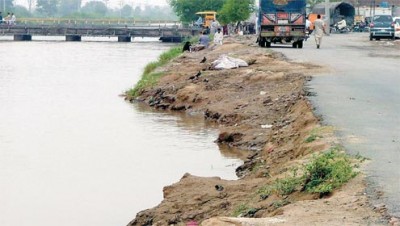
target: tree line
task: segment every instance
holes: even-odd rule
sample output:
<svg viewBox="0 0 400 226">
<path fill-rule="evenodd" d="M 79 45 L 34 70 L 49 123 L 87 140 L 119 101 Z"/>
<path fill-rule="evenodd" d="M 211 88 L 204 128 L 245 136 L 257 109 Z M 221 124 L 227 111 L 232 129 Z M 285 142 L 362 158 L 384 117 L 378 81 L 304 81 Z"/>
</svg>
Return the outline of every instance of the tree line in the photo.
<svg viewBox="0 0 400 226">
<path fill-rule="evenodd" d="M 172 8 L 181 21 L 185 23 L 190 23 L 196 20 L 197 18 L 196 12 L 205 11 L 217 11 L 217 17 L 220 23 L 225 24 L 233 23 L 246 20 L 249 18 L 251 13 L 255 11 L 255 0 L 168 0 L 169 4 Z"/>
<path fill-rule="evenodd" d="M 169 6 L 160 6 L 146 5 L 143 7 L 138 6 L 134 7 L 127 4 L 122 5 L 117 8 L 110 8 L 108 5 L 109 0 L 98 1 L 98 0 L 88 2 L 82 5 L 82 0 L 36 0 L 35 6 L 32 6 L 32 0 L 28 0 L 28 7 L 18 5 L 14 5 L 14 0 L 5 0 L 5 12 L 13 12 L 18 18 L 41 17 L 46 18 L 50 17 L 59 18 L 73 18 L 71 19 L 86 18 L 92 19 L 101 18 L 119 18 L 141 20 L 177 20 L 177 17 Z M 0 11 L 3 11 L 3 4 L 0 4 Z M 4 3 L 1 0 L 0 3 Z"/>
<path fill-rule="evenodd" d="M 134 7 L 127 4 L 121 5 L 118 9 L 113 9 L 108 6 L 109 0 L 98 0 L 90 1 L 83 5 L 81 0 L 36 0 L 35 5 L 32 5 L 35 0 L 27 0 L 28 8 L 20 5 L 14 5 L 14 0 L 3 0 L 0 9 L 0 11 L 10 12 L 14 12 L 19 18 L 24 17 L 53 17 L 76 18 L 127 18 L 141 20 L 176 20 L 178 19 L 184 23 L 191 23 L 197 19 L 196 12 L 203 11 L 216 11 L 218 16 L 220 23 L 225 24 L 234 23 L 248 19 L 253 12 L 257 11 L 257 7 L 254 0 L 167 0 L 169 6 L 156 6 L 148 5 L 143 8 L 138 6 Z M 325 0 L 307 0 L 308 5 L 312 8 L 317 3 L 325 2 Z M 342 1 L 340 0 L 329 0 L 331 2 Z M 359 0 L 348 0 L 351 1 L 361 1 Z M 6 10 L 1 10 L 4 6 Z"/>
<path fill-rule="evenodd" d="M 216 11 L 218 20 L 223 24 L 235 23 L 240 21 L 244 21 L 248 19 L 250 15 L 258 10 L 258 7 L 255 0 L 168 0 L 169 5 L 173 8 L 174 11 L 181 21 L 189 23 L 197 19 L 196 12 L 203 11 Z M 311 8 L 315 5 L 319 3 L 325 2 L 325 0 L 307 0 L 307 5 Z M 339 2 L 343 0 L 330 0 L 330 2 Z M 359 0 L 347 0 L 350 1 L 361 1 Z"/>
</svg>

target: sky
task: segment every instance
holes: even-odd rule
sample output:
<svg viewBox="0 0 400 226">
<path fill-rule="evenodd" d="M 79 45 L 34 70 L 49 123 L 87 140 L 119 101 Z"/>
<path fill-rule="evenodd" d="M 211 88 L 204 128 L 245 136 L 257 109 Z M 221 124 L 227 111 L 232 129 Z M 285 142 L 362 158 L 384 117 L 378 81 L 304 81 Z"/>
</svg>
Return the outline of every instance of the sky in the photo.
<svg viewBox="0 0 400 226">
<path fill-rule="evenodd" d="M 163 6 L 167 5 L 167 0 L 108 0 L 108 1 L 107 5 L 111 8 L 119 8 L 122 2 L 122 5 L 126 5 L 125 4 L 133 6 L 138 6 L 147 4 L 152 5 L 163 5 Z M 28 0 L 14 0 L 14 3 L 18 5 L 21 5 L 27 7 L 28 5 Z M 90 0 L 82 0 L 82 5 L 83 5 Z"/>
</svg>

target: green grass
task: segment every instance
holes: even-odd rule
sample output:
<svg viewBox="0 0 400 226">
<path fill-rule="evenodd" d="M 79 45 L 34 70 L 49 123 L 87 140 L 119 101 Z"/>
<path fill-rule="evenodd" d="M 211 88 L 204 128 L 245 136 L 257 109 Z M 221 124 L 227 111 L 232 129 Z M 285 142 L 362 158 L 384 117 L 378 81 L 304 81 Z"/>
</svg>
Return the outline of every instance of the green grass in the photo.
<svg viewBox="0 0 400 226">
<path fill-rule="evenodd" d="M 247 213 L 251 208 L 246 205 L 246 204 L 243 203 L 241 204 L 235 208 L 232 214 L 233 217 L 238 217 L 239 215 Z"/>
<path fill-rule="evenodd" d="M 129 90 L 125 93 L 128 98 L 133 98 L 139 96 L 141 91 L 147 87 L 150 87 L 154 85 L 158 82 L 159 78 L 163 76 L 165 74 L 162 72 L 158 72 L 160 73 L 155 73 L 143 74 L 141 79 L 135 86 L 135 87 Z"/>
<path fill-rule="evenodd" d="M 371 160 L 368 158 L 363 156 L 358 152 L 354 157 L 361 162 L 363 162 L 367 160 Z"/>
<path fill-rule="evenodd" d="M 274 193 L 274 194 L 283 195 L 288 195 L 296 191 L 303 183 L 303 179 L 302 177 L 298 177 L 295 175 L 280 179 L 276 179 L 273 184 L 264 186 L 259 189 L 258 189 L 257 193 L 261 197 L 259 198 L 264 199 Z"/>
<path fill-rule="evenodd" d="M 280 179 L 276 180 L 274 184 L 274 188 L 276 192 L 280 195 L 288 195 L 296 191 L 296 189 L 302 182 L 302 178 L 292 177 L 286 177 L 288 178 Z"/>
<path fill-rule="evenodd" d="M 145 68 L 141 78 L 135 86 L 135 87 L 125 92 L 126 96 L 130 99 L 139 96 L 142 91 L 146 88 L 154 86 L 158 81 L 164 74 L 163 72 L 155 72 L 156 69 L 162 66 L 163 66 L 178 56 L 182 53 L 182 45 L 181 45 L 174 47 L 165 52 L 160 55 L 157 61 L 151 62 L 147 64 Z"/>
<path fill-rule="evenodd" d="M 307 143 L 310 143 L 318 139 L 318 138 L 322 138 L 324 137 L 320 134 L 328 133 L 333 131 L 333 127 L 327 126 L 321 126 L 323 127 L 318 127 L 313 129 L 310 133 L 310 136 L 305 139 L 306 144 Z"/>
<path fill-rule="evenodd" d="M 257 194 L 261 197 L 262 200 L 269 196 L 274 192 L 273 188 L 274 187 L 270 185 L 266 185 L 264 186 L 263 186 L 257 190 Z"/>
<path fill-rule="evenodd" d="M 244 203 L 241 204 L 235 208 L 232 214 L 233 217 L 254 217 L 254 215 L 259 209 L 254 208 L 250 207 Z"/>
<path fill-rule="evenodd" d="M 305 183 L 304 187 L 306 191 L 313 193 L 318 193 L 321 195 L 325 195 L 331 193 L 334 189 L 339 187 L 350 180 L 350 179 L 355 177 L 357 173 L 353 171 L 353 165 L 349 157 L 345 154 L 339 152 L 336 147 L 320 155 L 315 157 L 309 164 L 305 165 L 305 173 L 303 177 L 305 178 Z"/>
<path fill-rule="evenodd" d="M 280 179 L 275 180 L 272 184 L 266 185 L 257 190 L 257 193 L 261 199 L 264 199 L 272 194 L 276 194 L 281 196 L 288 195 L 296 191 L 300 191 L 304 190 L 311 193 L 318 193 L 322 196 L 330 193 L 335 189 L 341 186 L 357 175 L 358 174 L 354 171 L 355 165 L 347 155 L 340 152 L 340 148 L 334 147 L 326 152 L 316 156 L 307 164 L 303 166 L 300 170 L 304 174 L 301 176 L 297 176 L 297 169 L 293 170 L 293 175 Z"/>
<path fill-rule="evenodd" d="M 279 208 L 286 205 L 290 203 L 288 200 L 280 200 L 276 201 L 272 204 L 274 208 Z"/>
<path fill-rule="evenodd" d="M 310 136 L 306 138 L 305 142 L 308 143 L 310 143 L 316 140 L 318 137 L 316 134 L 311 134 Z"/>
</svg>

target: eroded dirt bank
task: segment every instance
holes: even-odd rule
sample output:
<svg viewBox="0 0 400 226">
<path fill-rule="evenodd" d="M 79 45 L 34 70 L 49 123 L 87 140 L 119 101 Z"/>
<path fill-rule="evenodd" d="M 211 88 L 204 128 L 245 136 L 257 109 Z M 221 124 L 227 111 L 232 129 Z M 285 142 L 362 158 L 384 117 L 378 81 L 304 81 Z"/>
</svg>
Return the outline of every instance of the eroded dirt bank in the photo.
<svg viewBox="0 0 400 226">
<path fill-rule="evenodd" d="M 203 113 L 206 120 L 214 121 L 220 125 L 220 135 L 216 139 L 219 143 L 244 150 L 250 150 L 250 155 L 245 159 L 245 163 L 236 170 L 241 179 L 234 181 L 221 180 L 220 178 L 203 178 L 185 173 L 180 181 L 163 189 L 164 199 L 159 205 L 151 209 L 140 212 L 128 225 L 185 225 L 191 220 L 206 225 L 241 225 L 246 223 L 256 225 L 386 225 L 383 216 L 386 208 L 377 206 L 371 207 L 364 192 L 364 182 L 361 174 L 329 196 L 320 199 L 319 195 L 305 192 L 300 187 L 287 194 L 267 194 L 262 192 L 266 186 L 281 178 L 293 173 L 296 168 L 309 160 L 313 154 L 329 149 L 337 144 L 333 134 L 333 128 L 320 125 L 318 118 L 314 116 L 311 106 L 306 97 L 309 93 L 304 88 L 306 81 L 314 74 L 325 69 L 316 65 L 288 62 L 284 56 L 256 46 L 254 37 L 231 37 L 221 46 L 193 53 L 185 53 L 161 69 L 165 74 L 157 85 L 143 91 L 137 101 L 142 101 L 156 108 L 175 111 Z M 245 60 L 249 63 L 249 67 L 225 70 L 209 70 L 210 64 L 222 54 Z M 224 218 L 238 215 L 249 218 L 264 218 L 256 220 L 243 218 L 239 219 Z M 207 62 L 199 63 L 205 57 Z"/>
</svg>

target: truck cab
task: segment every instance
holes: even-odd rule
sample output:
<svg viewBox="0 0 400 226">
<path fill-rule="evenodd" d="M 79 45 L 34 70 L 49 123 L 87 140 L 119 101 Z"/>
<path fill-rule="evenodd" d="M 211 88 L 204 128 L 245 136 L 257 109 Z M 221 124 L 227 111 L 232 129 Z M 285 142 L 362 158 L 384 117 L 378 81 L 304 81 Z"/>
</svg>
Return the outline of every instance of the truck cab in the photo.
<svg viewBox="0 0 400 226">
<path fill-rule="evenodd" d="M 258 38 L 259 46 L 264 47 L 270 47 L 272 42 L 273 43 L 292 44 L 292 47 L 297 48 L 303 48 L 303 42 L 306 36 L 305 30 L 306 22 L 306 0 L 259 0 L 259 36 Z"/>
</svg>

